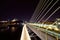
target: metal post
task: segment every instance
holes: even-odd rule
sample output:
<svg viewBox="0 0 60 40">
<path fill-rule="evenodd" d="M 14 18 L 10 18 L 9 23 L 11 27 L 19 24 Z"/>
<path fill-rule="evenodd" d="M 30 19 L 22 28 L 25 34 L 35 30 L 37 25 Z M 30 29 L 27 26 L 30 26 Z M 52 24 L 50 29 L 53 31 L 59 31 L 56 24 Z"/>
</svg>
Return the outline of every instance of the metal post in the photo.
<svg viewBox="0 0 60 40">
<path fill-rule="evenodd" d="M 46 31 L 46 40 L 48 40 L 48 35 Z M 46 30 L 47 32 L 47 29 Z"/>
<path fill-rule="evenodd" d="M 58 36 L 56 36 L 56 40 L 58 40 Z"/>
</svg>

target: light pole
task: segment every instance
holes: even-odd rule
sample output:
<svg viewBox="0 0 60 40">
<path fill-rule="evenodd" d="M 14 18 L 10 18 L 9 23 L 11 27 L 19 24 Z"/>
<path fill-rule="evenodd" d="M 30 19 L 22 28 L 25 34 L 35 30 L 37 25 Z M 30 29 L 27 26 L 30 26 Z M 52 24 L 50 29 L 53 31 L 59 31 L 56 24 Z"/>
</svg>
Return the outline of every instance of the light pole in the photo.
<svg viewBox="0 0 60 40">
<path fill-rule="evenodd" d="M 56 40 L 58 40 L 58 36 L 56 36 Z"/>
<path fill-rule="evenodd" d="M 48 28 L 46 28 L 46 40 L 48 40 L 48 36 L 47 31 Z"/>
</svg>

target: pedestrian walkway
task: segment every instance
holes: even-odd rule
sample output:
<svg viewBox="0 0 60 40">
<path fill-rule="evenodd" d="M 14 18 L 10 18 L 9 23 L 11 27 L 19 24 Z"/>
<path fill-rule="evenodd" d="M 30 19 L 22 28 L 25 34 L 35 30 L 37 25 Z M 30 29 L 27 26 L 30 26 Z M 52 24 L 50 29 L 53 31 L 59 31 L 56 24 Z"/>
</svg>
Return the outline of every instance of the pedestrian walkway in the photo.
<svg viewBox="0 0 60 40">
<path fill-rule="evenodd" d="M 21 38 L 20 40 L 31 40 L 31 39 L 27 30 L 26 24 L 25 23 L 22 31 Z"/>
</svg>

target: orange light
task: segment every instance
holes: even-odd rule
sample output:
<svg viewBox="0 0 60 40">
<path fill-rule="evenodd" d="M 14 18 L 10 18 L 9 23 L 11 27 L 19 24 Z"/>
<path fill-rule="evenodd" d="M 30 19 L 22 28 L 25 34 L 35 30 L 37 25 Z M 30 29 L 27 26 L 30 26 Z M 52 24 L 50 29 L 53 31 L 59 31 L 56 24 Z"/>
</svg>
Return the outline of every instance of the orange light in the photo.
<svg viewBox="0 0 60 40">
<path fill-rule="evenodd" d="M 14 32 L 16 28 L 14 26 L 13 28 L 12 26 L 11 31 Z"/>
</svg>

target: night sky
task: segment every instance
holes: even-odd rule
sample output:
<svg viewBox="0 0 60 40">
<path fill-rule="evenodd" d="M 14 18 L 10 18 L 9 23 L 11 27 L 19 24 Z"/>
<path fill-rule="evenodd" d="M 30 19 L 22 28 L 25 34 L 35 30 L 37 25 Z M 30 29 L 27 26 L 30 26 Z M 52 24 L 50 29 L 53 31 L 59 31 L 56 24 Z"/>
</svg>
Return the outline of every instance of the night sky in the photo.
<svg viewBox="0 0 60 40">
<path fill-rule="evenodd" d="M 40 0 L 4 0 L 0 1 L 0 20 L 3 19 L 1 20 L 6 20 L 16 18 L 20 19 L 26 21 L 24 20 L 28 21 L 31 17 L 34 12 L 35 9 L 39 1 Z"/>
</svg>

